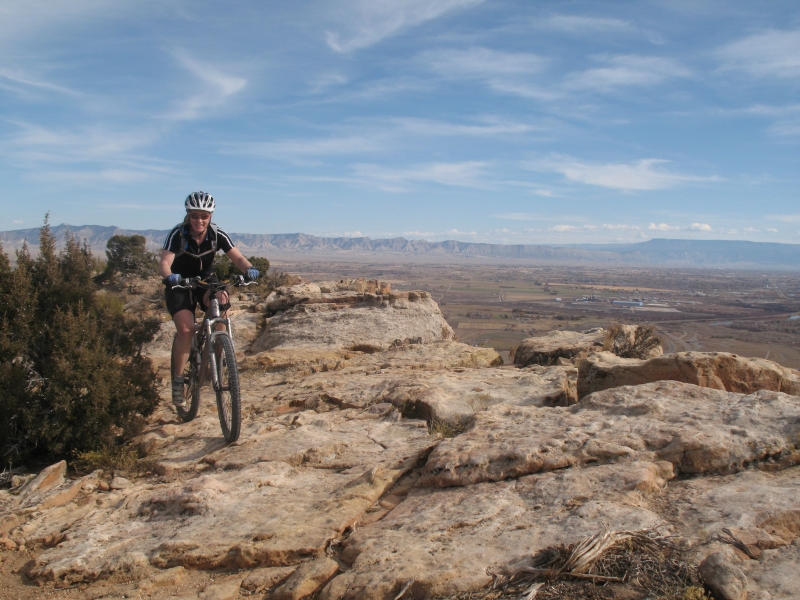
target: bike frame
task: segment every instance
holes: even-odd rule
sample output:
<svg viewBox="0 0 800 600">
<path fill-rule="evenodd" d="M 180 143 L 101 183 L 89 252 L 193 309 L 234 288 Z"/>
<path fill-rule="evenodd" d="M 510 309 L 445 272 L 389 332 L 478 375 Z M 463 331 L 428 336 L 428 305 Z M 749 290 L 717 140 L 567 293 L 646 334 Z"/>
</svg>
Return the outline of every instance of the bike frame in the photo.
<svg viewBox="0 0 800 600">
<path fill-rule="evenodd" d="M 228 335 L 233 346 L 233 336 L 231 319 L 227 317 L 223 318 L 220 315 L 219 302 L 216 296 L 218 290 L 211 288 L 210 306 L 201 324 L 195 324 L 195 338 L 201 330 L 205 335 L 205 342 L 202 349 L 201 360 L 198 371 L 198 386 L 202 387 L 206 382 L 210 371 L 212 384 L 216 390 L 219 385 L 216 363 L 216 355 L 212 350 L 215 338 L 221 335 Z M 225 324 L 226 330 L 216 330 L 216 324 Z"/>
</svg>

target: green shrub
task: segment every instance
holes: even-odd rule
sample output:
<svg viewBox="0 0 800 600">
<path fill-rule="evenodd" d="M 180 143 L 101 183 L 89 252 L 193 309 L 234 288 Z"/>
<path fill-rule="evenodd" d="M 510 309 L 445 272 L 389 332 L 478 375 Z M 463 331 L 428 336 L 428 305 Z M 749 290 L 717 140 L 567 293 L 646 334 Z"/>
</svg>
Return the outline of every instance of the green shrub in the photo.
<svg viewBox="0 0 800 600">
<path fill-rule="evenodd" d="M 215 256 L 213 267 L 214 274 L 222 281 L 228 280 L 235 275 L 239 275 L 243 274 L 224 253 L 220 253 Z M 263 257 L 258 257 L 252 256 L 247 258 L 252 266 L 260 271 L 262 278 L 266 276 L 270 265 L 269 260 Z"/>
<path fill-rule="evenodd" d="M 119 274 L 124 275 L 136 275 L 142 277 L 146 277 L 157 272 L 156 254 L 146 250 L 146 237 L 139 235 L 126 236 L 122 235 L 115 235 L 108 240 L 106 253 L 107 259 L 106 269 L 103 277 L 107 279 Z"/>
<path fill-rule="evenodd" d="M 157 319 L 143 320 L 124 316 L 119 303 L 98 300 L 92 277 L 95 263 L 88 248 L 82 247 L 69 235 L 64 251 L 56 254 L 55 241 L 46 218 L 40 233 L 40 254 L 33 259 L 25 246 L 17 253 L 17 268 L 12 271 L 7 257 L 0 246 L 0 388 L 4 393 L 0 417 L 0 463 L 7 465 L 22 463 L 35 457 L 87 451 L 111 446 L 140 432 L 146 416 L 152 413 L 159 400 L 156 388 L 158 382 L 151 363 L 141 352 L 142 346 L 153 338 L 159 327 Z"/>
</svg>

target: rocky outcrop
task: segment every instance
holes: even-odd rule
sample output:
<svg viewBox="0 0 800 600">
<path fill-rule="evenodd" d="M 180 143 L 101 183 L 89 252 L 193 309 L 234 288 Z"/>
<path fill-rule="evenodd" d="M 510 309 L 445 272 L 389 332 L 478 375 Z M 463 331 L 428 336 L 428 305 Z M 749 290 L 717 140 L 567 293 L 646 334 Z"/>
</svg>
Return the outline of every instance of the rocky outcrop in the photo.
<svg viewBox="0 0 800 600">
<path fill-rule="evenodd" d="M 440 443 L 427 461 L 423 482 L 435 486 L 468 485 L 483 481 L 494 481 L 544 471 L 629 460 L 669 461 L 678 473 L 695 474 L 739 471 L 751 465 L 778 465 L 784 468 L 800 462 L 800 454 L 795 445 L 800 429 L 800 402 L 796 397 L 776 392 L 760 392 L 750 395 L 735 394 L 669 381 L 631 386 L 595 393 L 570 408 L 553 408 L 496 406 L 477 415 L 473 428 L 457 438 Z"/>
<path fill-rule="evenodd" d="M 604 329 L 598 328 L 584 332 L 564 331 L 553 331 L 543 336 L 524 339 L 516 349 L 513 356 L 513 363 L 519 366 L 539 365 L 546 366 L 557 364 L 559 358 L 571 360 L 578 359 L 591 353 L 603 350 Z"/>
<path fill-rule="evenodd" d="M 402 298 L 411 308 L 393 307 L 387 295 L 319 286 L 286 292 L 269 321 L 274 325 L 276 346 L 240 358 L 244 421 L 240 441 L 227 446 L 221 436 L 212 392 L 204 390 L 197 419 L 185 424 L 176 418 L 167 396 L 136 443 L 152 475 L 99 471 L 71 480 L 65 463 L 57 463 L 35 477 L 16 477 L 13 489 L 0 492 L 0 596 L 8 589 L 31 590 L 22 577 L 38 580 L 45 596 L 53 585 L 82 584 L 58 593 L 67 600 L 109 597 L 216 598 L 257 597 L 384 600 L 446 596 L 497 584 L 531 566 L 536 555 L 606 531 L 657 531 L 669 536 L 690 566 L 706 565 L 702 572 L 718 594 L 737 594 L 745 583 L 751 598 L 792 598 L 798 586 L 800 505 L 800 396 L 753 387 L 774 381 L 766 376 L 752 378 L 742 391 L 667 380 L 609 388 L 577 399 L 578 370 L 568 365 L 498 366 L 498 353 L 431 336 L 424 343 L 392 342 L 372 332 L 379 320 L 410 338 L 425 337 L 440 314 L 428 297 Z M 348 348 L 355 339 L 375 341 L 374 348 Z M 419 309 L 418 327 L 401 315 Z M 330 330 L 352 336 L 339 345 Z M 249 335 L 267 336 L 252 324 Z M 14 577 L 18 588 L 3 588 Z M 589 359 L 602 364 L 604 354 Z"/>
<path fill-rule="evenodd" d="M 436 303 L 427 292 L 399 292 L 379 293 L 389 289 L 386 285 L 376 293 L 348 291 L 334 291 L 336 287 L 313 284 L 302 284 L 288 288 L 280 288 L 271 294 L 266 301 L 267 323 L 262 333 L 251 348 L 251 352 L 261 352 L 277 348 L 322 347 L 369 352 L 383 351 L 397 345 L 429 343 L 454 338 L 454 333 L 441 314 Z"/>
<path fill-rule="evenodd" d="M 715 389 L 748 394 L 761 390 L 778 391 L 793 395 L 800 395 L 800 377 L 796 372 L 764 359 L 742 357 L 734 354 L 718 352 L 688 352 L 676 353 L 645 360 L 620 358 L 608 352 L 594 353 L 580 362 L 578 377 L 578 397 L 582 398 L 594 392 L 627 385 L 638 385 L 655 381 L 672 380 Z"/>
</svg>

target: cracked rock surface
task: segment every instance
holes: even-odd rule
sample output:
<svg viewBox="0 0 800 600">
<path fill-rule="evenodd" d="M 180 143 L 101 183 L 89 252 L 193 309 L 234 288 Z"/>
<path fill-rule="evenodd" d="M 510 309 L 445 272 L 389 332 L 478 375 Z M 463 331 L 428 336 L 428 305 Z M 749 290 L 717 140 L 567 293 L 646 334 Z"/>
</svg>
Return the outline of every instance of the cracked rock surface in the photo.
<svg viewBox="0 0 800 600">
<path fill-rule="evenodd" d="M 221 436 L 212 392 L 204 389 L 198 418 L 187 424 L 177 419 L 167 397 L 136 444 L 154 474 L 137 478 L 134 473 L 96 471 L 75 479 L 61 462 L 0 492 L 0 597 L 35 598 L 48 587 L 73 585 L 57 596 L 68 600 L 110 597 L 157 598 L 296 598 L 392 600 L 405 589 L 406 597 L 422 598 L 479 590 L 532 564 L 533 554 L 555 545 L 570 544 L 605 530 L 659 530 L 680 540 L 695 567 L 714 554 L 715 571 L 732 572 L 748 599 L 790 599 L 800 587 L 800 397 L 774 390 L 749 388 L 744 393 L 667 379 L 617 386 L 577 398 L 578 371 L 572 366 L 500 366 L 496 352 L 460 344 L 432 327 L 442 319 L 435 304 L 421 293 L 404 308 L 382 305 L 390 291 L 377 285 L 358 292 L 331 283 L 283 290 L 264 331 L 256 329 L 261 315 L 240 319 L 242 334 L 263 345 L 240 353 L 244 423 L 239 441 L 227 446 Z M 374 334 L 378 317 L 363 317 L 371 311 L 399 321 L 390 335 Z M 680 358 L 699 367 L 716 358 L 699 353 Z M 340 326 L 352 336 L 337 344 L 329 331 Z M 725 542 L 727 531 L 743 543 L 748 553 Z"/>
</svg>

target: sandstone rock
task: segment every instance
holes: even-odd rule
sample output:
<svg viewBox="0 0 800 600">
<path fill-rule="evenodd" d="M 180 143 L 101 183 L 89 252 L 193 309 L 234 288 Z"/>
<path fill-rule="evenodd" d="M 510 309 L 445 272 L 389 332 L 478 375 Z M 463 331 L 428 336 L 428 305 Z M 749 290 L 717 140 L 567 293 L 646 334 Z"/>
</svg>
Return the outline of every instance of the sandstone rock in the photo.
<svg viewBox="0 0 800 600">
<path fill-rule="evenodd" d="M 228 582 L 215 583 L 208 586 L 202 590 L 198 596 L 199 600 L 234 600 L 239 597 L 240 583 L 239 581 L 226 581 Z"/>
<path fill-rule="evenodd" d="M 273 600 L 299 600 L 314 593 L 325 585 L 338 571 L 338 562 L 328 558 L 321 558 L 301 565 L 273 594 Z"/>
<path fill-rule="evenodd" d="M 296 567 L 268 567 L 253 570 L 241 583 L 241 588 L 253 593 L 258 593 L 276 586 L 280 584 L 296 571 Z"/>
<path fill-rule="evenodd" d="M 345 543 L 342 559 L 352 565 L 351 569 L 332 580 L 319 596 L 320 600 L 392 600 L 411 579 L 415 580 L 408 593 L 410 597 L 428 597 L 472 590 L 492 583 L 487 568 L 499 574 L 511 574 L 530 564 L 535 553 L 555 543 L 570 543 L 607 528 L 636 530 L 656 526 L 662 519 L 647 507 L 647 497 L 674 476 L 669 463 L 641 463 L 635 462 L 532 475 L 515 480 L 444 489 L 414 488 L 405 500 L 378 522 L 357 529 Z"/>
<path fill-rule="evenodd" d="M 768 550 L 789 545 L 800 536 L 800 466 L 772 473 L 750 470 L 733 475 L 697 478 L 676 482 L 669 487 L 665 498 L 670 509 L 669 517 L 677 524 L 677 532 L 689 538 L 701 532 L 706 542 L 716 540 L 722 528 L 726 528 L 754 550 Z"/>
<path fill-rule="evenodd" d="M 178 480 L 153 486 L 138 482 L 130 488 L 102 496 L 103 500 L 60 515 L 52 512 L 32 516 L 24 525 L 24 534 L 36 537 L 55 530 L 69 529 L 68 539 L 40 554 L 30 572 L 33 577 L 62 581 L 93 581 L 125 568 L 123 557 L 133 551 L 148 557 L 151 564 L 162 569 L 175 566 L 197 568 L 273 566 L 288 565 L 323 553 L 327 544 L 355 522 L 411 467 L 429 451 L 435 440 L 430 437 L 424 422 L 413 420 L 396 421 L 362 417 L 361 411 L 347 410 L 321 414 L 311 411 L 286 415 L 287 419 L 265 429 L 257 422 L 247 423 L 241 445 L 216 444 L 219 434 L 214 411 L 184 427 L 176 427 L 167 454 L 183 461 L 186 453 L 195 454 L 194 462 L 203 459 L 210 468 L 186 482 Z"/>
<path fill-rule="evenodd" d="M 396 292 L 386 295 L 350 292 L 335 292 L 324 294 L 316 284 L 305 284 L 289 288 L 278 288 L 267 300 L 267 312 L 270 317 L 263 332 L 251 347 L 254 353 L 281 347 L 328 347 L 370 351 L 386 350 L 397 340 L 418 340 L 422 343 L 453 339 L 454 333 L 441 314 L 437 305 L 427 292 Z"/>
<path fill-rule="evenodd" d="M 748 600 L 791 600 L 795 600 L 797 596 L 797 591 L 800 587 L 800 571 L 798 567 L 800 563 L 800 545 L 796 541 L 792 546 L 768 551 L 756 561 L 744 561 L 737 565 L 745 574 L 748 580 Z"/>
<path fill-rule="evenodd" d="M 109 485 L 111 490 L 118 490 L 130 488 L 132 485 L 130 481 L 126 478 L 117 476 L 112 479 Z"/>
<path fill-rule="evenodd" d="M 67 462 L 63 460 L 48 467 L 41 472 L 34 478 L 29 481 L 19 492 L 20 498 L 30 498 L 41 495 L 62 484 L 66 473 Z"/>
<path fill-rule="evenodd" d="M 519 345 L 514 353 L 513 362 L 519 366 L 539 365 L 546 366 L 556 364 L 559 358 L 571 359 L 579 355 L 602 350 L 604 330 L 599 328 L 584 332 L 562 331 L 553 331 L 543 336 L 525 339 Z"/>
<path fill-rule="evenodd" d="M 453 439 L 441 442 L 429 457 L 423 482 L 429 486 L 467 485 L 482 481 L 497 481 L 512 477 L 584 464 L 614 462 L 622 460 L 668 460 L 681 473 L 720 473 L 740 471 L 750 464 L 764 462 L 785 468 L 800 462 L 800 453 L 795 447 L 800 425 L 800 398 L 776 392 L 760 392 L 747 396 L 669 381 L 617 388 L 592 394 L 576 405 L 568 408 L 550 408 L 498 405 L 477 414 L 472 430 Z"/>
<path fill-rule="evenodd" d="M 793 395 L 800 395 L 800 378 L 792 370 L 763 359 L 742 357 L 728 353 L 681 352 L 646 360 L 620 358 L 610 353 L 603 352 L 590 355 L 580 363 L 578 378 L 578 397 L 581 398 L 593 392 L 626 385 L 636 385 L 662 380 L 674 380 L 710 388 L 750 394 L 760 390 L 778 391 Z"/>
<path fill-rule="evenodd" d="M 177 566 L 157 573 L 146 580 L 141 581 L 138 587 L 141 589 L 151 589 L 154 587 L 170 587 L 179 585 L 186 579 L 188 572 L 181 566 Z"/>
<path fill-rule="evenodd" d="M 699 573 L 705 583 L 712 591 L 719 600 L 747 600 L 747 579 L 741 569 L 732 564 L 722 553 L 712 553 L 699 565 Z"/>
</svg>

